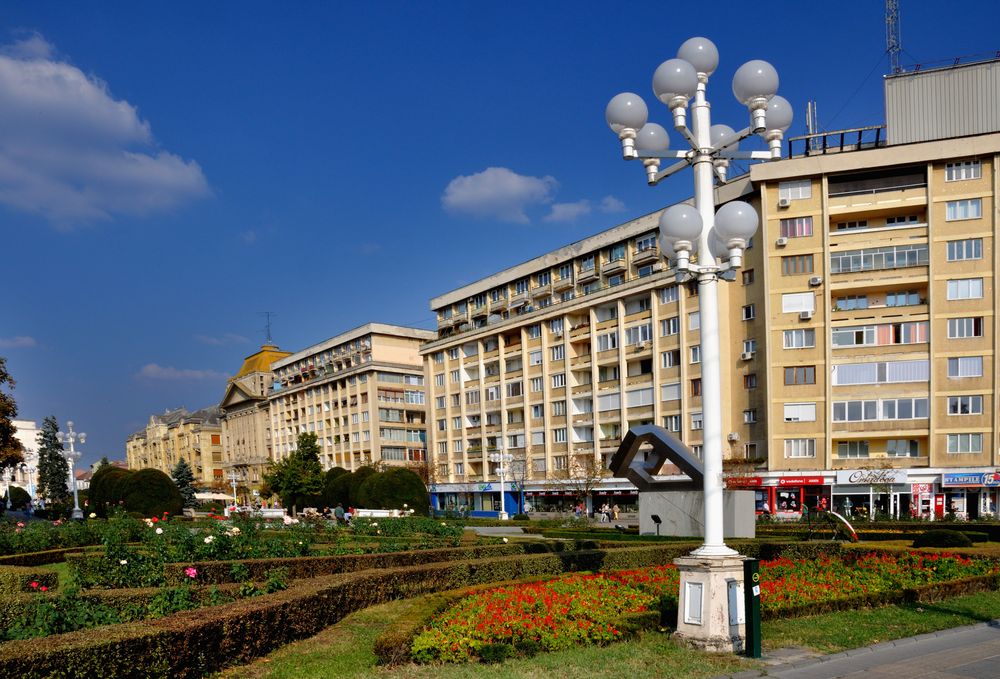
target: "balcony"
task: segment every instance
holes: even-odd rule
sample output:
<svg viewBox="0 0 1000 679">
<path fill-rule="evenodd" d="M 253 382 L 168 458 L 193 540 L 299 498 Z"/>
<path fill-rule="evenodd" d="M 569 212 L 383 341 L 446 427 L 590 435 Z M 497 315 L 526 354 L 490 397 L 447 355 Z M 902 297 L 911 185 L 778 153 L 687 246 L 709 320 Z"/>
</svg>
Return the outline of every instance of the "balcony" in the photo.
<svg viewBox="0 0 1000 679">
<path fill-rule="evenodd" d="M 579 271 L 576 278 L 577 283 L 586 283 L 592 281 L 597 280 L 599 275 L 595 267 L 593 267 L 588 269 Z"/>
<path fill-rule="evenodd" d="M 552 289 L 557 292 L 561 292 L 566 290 L 571 289 L 576 285 L 571 275 L 569 277 L 556 279 L 552 284 Z"/>
<path fill-rule="evenodd" d="M 530 291 L 530 294 L 533 299 L 537 299 L 546 297 L 552 295 L 552 283 L 547 284 L 538 286 L 534 288 Z"/>
<path fill-rule="evenodd" d="M 926 206 L 927 202 L 927 190 L 926 183 L 907 183 L 897 184 L 888 182 L 882 185 L 870 188 L 851 191 L 836 192 L 835 187 L 831 186 L 829 196 L 829 209 L 831 215 L 843 214 L 862 209 L 868 210 L 875 209 L 896 209 L 900 208 Z"/>
<path fill-rule="evenodd" d="M 642 250 L 635 251 L 632 258 L 633 264 L 640 265 L 655 262 L 659 260 L 659 252 L 656 246 Z"/>
<path fill-rule="evenodd" d="M 602 273 L 606 276 L 624 272 L 626 268 L 626 260 L 623 258 L 615 260 L 605 263 L 602 267 Z"/>
<path fill-rule="evenodd" d="M 865 434 L 873 432 L 886 432 L 892 434 L 891 438 L 905 438 L 927 436 L 929 431 L 929 421 L 926 417 L 917 419 L 897 420 L 838 421 L 832 422 L 832 431 L 844 434 L 852 433 Z"/>
<path fill-rule="evenodd" d="M 528 291 L 524 290 L 510 296 L 509 307 L 512 310 L 528 303 Z"/>
</svg>

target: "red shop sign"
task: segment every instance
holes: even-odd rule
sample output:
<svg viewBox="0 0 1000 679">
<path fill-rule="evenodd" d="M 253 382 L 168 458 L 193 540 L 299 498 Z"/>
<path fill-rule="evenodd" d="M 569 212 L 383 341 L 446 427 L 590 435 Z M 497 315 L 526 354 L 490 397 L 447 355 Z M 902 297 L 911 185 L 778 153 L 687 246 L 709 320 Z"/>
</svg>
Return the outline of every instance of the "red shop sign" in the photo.
<svg viewBox="0 0 1000 679">
<path fill-rule="evenodd" d="M 806 477 L 783 477 L 778 479 L 778 486 L 811 486 L 824 485 L 824 480 L 822 476 L 810 476 Z"/>
<path fill-rule="evenodd" d="M 763 481 L 762 477 L 730 477 L 726 479 L 726 485 L 731 488 L 736 487 L 759 487 L 763 485 Z"/>
</svg>

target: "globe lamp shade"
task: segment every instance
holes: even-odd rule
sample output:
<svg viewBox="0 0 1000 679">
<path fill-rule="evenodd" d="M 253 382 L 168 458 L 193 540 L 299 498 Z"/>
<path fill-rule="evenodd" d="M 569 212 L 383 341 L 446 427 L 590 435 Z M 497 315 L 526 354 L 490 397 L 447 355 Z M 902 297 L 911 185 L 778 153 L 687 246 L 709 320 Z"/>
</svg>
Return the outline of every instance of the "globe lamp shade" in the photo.
<svg viewBox="0 0 1000 679">
<path fill-rule="evenodd" d="M 728 148 L 731 150 L 738 150 L 739 144 L 736 133 L 730 126 L 723 124 L 711 125 L 710 132 L 710 142 L 713 147 L 718 148 Z"/>
<path fill-rule="evenodd" d="M 698 73 L 710 75 L 716 70 L 719 60 L 718 50 L 712 41 L 703 37 L 693 37 L 684 42 L 678 50 L 677 57 L 691 64 Z"/>
<path fill-rule="evenodd" d="M 783 97 L 779 95 L 774 95 L 768 102 L 766 110 L 766 119 L 767 131 L 786 131 L 793 121 L 794 113 L 791 104 Z"/>
<path fill-rule="evenodd" d="M 756 210 L 748 203 L 741 201 L 732 201 L 722 206 L 717 212 L 715 218 L 715 230 L 720 238 L 724 241 L 735 239 L 749 240 L 756 232 L 759 224 L 759 220 Z"/>
<path fill-rule="evenodd" d="M 694 67 L 686 61 L 674 58 L 664 62 L 655 70 L 653 78 L 653 90 L 658 99 L 665 104 L 669 105 L 671 101 L 678 97 L 690 98 L 696 93 L 698 83 L 697 75 Z"/>
<path fill-rule="evenodd" d="M 645 125 L 648 117 L 648 109 L 643 99 L 637 94 L 626 92 L 617 95 L 611 99 L 606 108 L 606 120 L 609 126 L 616 134 L 620 134 L 623 129 L 632 129 L 639 130 Z"/>
<path fill-rule="evenodd" d="M 635 144 L 638 151 L 655 152 L 659 152 L 666 151 L 669 147 L 669 137 L 667 132 L 661 125 L 654 123 L 647 123 L 638 131 Z"/>
<path fill-rule="evenodd" d="M 675 241 L 682 240 L 696 243 L 702 231 L 703 223 L 701 216 L 695 208 L 685 203 L 680 203 L 667 208 L 661 215 L 659 222 L 660 232 L 670 239 Z"/>
<path fill-rule="evenodd" d="M 733 92 L 737 100 L 747 106 L 755 99 L 761 98 L 768 99 L 774 96 L 777 91 L 779 83 L 778 73 L 770 63 L 760 60 L 751 60 L 740 67 L 734 75 L 732 83 Z"/>
</svg>

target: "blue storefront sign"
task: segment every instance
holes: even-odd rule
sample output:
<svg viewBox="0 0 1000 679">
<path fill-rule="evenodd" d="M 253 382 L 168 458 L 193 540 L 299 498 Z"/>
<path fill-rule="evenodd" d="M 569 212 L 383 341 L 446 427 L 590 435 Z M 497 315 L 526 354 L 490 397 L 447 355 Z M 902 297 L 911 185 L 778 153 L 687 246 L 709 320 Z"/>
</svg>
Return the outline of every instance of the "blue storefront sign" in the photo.
<svg viewBox="0 0 1000 679">
<path fill-rule="evenodd" d="M 942 487 L 967 487 L 971 486 L 980 487 L 1000 487 L 1000 472 L 991 471 L 991 472 L 949 473 L 942 474 Z"/>
</svg>

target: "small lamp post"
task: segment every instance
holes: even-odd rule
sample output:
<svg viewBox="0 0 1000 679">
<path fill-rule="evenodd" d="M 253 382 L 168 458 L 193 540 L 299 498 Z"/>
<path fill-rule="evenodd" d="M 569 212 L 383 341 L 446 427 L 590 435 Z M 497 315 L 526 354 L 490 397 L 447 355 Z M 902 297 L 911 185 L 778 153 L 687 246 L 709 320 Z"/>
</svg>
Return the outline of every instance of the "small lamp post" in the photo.
<svg viewBox="0 0 1000 679">
<path fill-rule="evenodd" d="M 72 486 L 74 501 L 74 507 L 71 514 L 71 518 L 75 520 L 83 520 L 83 513 L 79 505 L 78 492 L 78 486 L 75 471 L 75 462 L 80 459 L 81 453 L 75 449 L 75 443 L 78 438 L 81 445 L 85 443 L 87 435 L 82 432 L 78 433 L 73 430 L 74 424 L 72 421 L 67 421 L 67 427 L 68 431 L 61 435 L 61 442 L 69 446 L 68 450 L 64 449 L 63 453 L 68 463 L 70 480 Z"/>
<path fill-rule="evenodd" d="M 508 453 L 503 453 L 501 449 L 500 451 L 491 454 L 487 457 L 490 461 L 499 465 L 498 471 L 500 480 L 501 508 L 499 517 L 502 521 L 507 519 L 507 515 L 505 507 L 505 465 L 509 464 L 512 460 L 512 455 Z"/>
<path fill-rule="evenodd" d="M 753 206 L 737 200 L 715 209 L 713 180 L 725 183 L 730 159 L 769 160 L 780 159 L 783 134 L 792 121 L 791 105 L 777 94 L 779 75 L 769 63 L 755 59 L 738 68 L 732 82 L 733 94 L 749 110 L 750 124 L 738 133 L 726 125 L 712 125 L 706 91 L 708 80 L 719 64 L 718 50 L 710 40 L 698 36 L 683 43 L 676 58 L 665 61 L 655 70 L 651 84 L 656 98 L 671 110 L 674 129 L 686 140 L 688 149 L 670 152 L 668 132 L 661 125 L 647 122 L 648 110 L 642 98 L 632 93 L 617 94 L 606 107 L 606 121 L 620 140 L 624 160 L 641 159 L 650 186 L 690 165 L 694 176 L 694 206 L 679 203 L 665 210 L 660 219 L 660 248 L 681 282 L 697 278 L 700 299 L 703 405 L 704 541 L 690 556 L 676 560 L 682 574 L 677 635 L 707 650 L 729 651 L 742 649 L 743 637 L 735 611 L 728 608 L 730 582 L 742 583 L 742 557 L 723 543 L 722 408 L 718 298 L 718 280 L 734 280 L 749 241 L 757 229 L 759 220 Z M 761 135 L 767 142 L 769 151 L 739 151 L 739 142 L 753 135 Z M 668 157 L 678 160 L 661 172 L 660 160 Z M 688 108 L 692 124 L 688 128 Z"/>
</svg>

